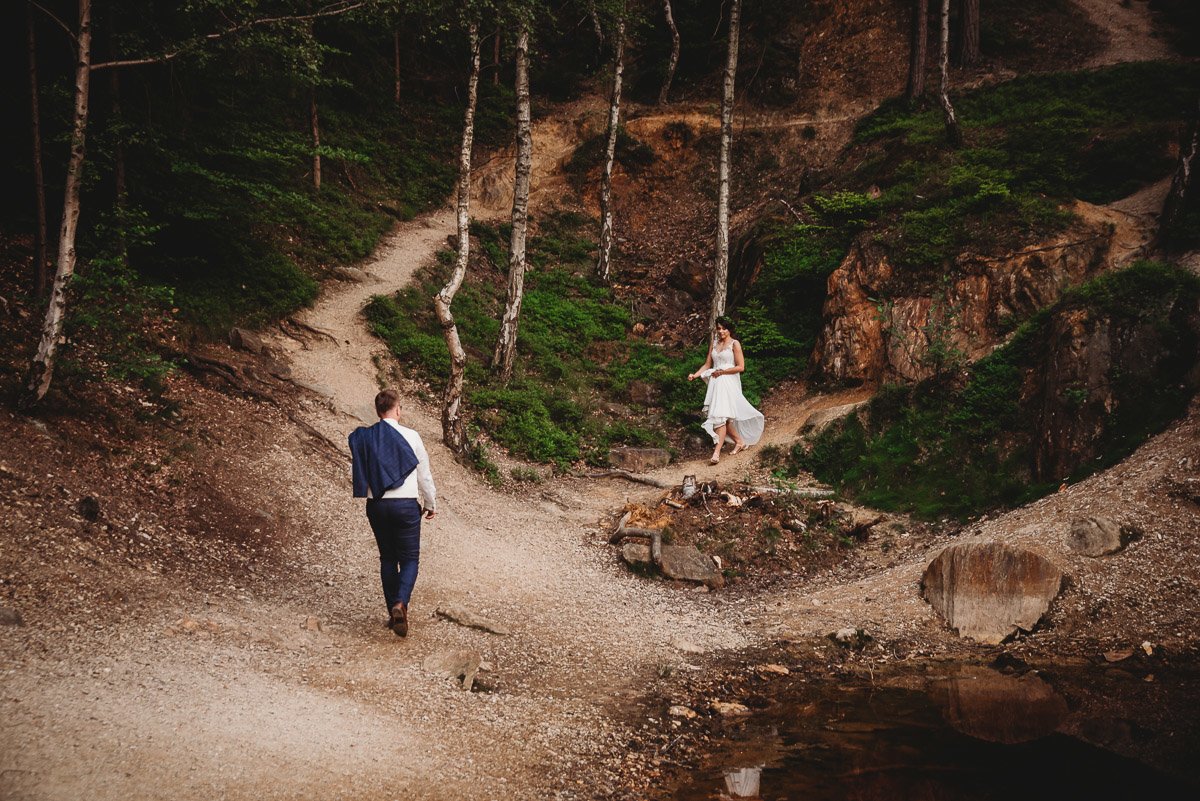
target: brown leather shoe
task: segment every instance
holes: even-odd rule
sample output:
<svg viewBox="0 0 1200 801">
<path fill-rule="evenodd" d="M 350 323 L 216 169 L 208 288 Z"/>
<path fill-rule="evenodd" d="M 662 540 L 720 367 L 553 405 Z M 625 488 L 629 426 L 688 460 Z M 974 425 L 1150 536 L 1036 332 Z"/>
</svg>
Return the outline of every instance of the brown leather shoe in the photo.
<svg viewBox="0 0 1200 801">
<path fill-rule="evenodd" d="M 390 617 L 390 627 L 397 636 L 404 637 L 408 635 L 407 604 L 397 604 L 391 608 Z"/>
</svg>

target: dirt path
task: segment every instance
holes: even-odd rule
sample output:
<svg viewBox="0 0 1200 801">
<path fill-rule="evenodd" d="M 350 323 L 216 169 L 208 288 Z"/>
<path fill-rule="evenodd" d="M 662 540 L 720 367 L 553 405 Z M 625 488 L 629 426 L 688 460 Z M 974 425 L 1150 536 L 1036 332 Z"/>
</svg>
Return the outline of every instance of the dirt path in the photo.
<svg viewBox="0 0 1200 801">
<path fill-rule="evenodd" d="M 1107 33 L 1109 40 L 1107 47 L 1085 66 L 1092 68 L 1127 62 L 1164 59 L 1172 57 L 1172 53 L 1167 43 L 1156 35 L 1155 26 L 1150 9 L 1150 4 L 1144 0 L 1123 3 L 1118 0 L 1073 0 L 1091 19 L 1094 23 Z"/>
</svg>

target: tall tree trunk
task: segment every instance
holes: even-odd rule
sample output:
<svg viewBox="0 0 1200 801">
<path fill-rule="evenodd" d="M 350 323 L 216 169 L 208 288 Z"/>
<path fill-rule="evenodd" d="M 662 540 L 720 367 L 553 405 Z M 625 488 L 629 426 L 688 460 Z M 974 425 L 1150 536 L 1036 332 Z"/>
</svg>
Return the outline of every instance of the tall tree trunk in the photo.
<svg viewBox="0 0 1200 801">
<path fill-rule="evenodd" d="M 597 275 L 603 280 L 608 281 L 611 267 L 610 256 L 613 236 L 612 175 L 619 130 L 620 107 L 624 58 L 626 21 L 623 8 L 621 14 L 616 23 L 615 38 L 614 72 L 609 114 L 605 158 L 602 175 L 600 204 L 601 212 L 601 226 L 598 261 L 596 267 Z"/>
<path fill-rule="evenodd" d="M 941 13 L 940 44 L 939 57 L 940 67 L 939 100 L 944 113 L 944 122 L 947 136 L 952 147 L 960 147 L 963 142 L 962 133 L 955 112 L 948 95 L 949 41 L 950 0 L 942 0 Z"/>
<path fill-rule="evenodd" d="M 481 61 L 478 25 L 473 22 L 469 28 L 471 63 L 458 169 L 457 206 L 457 256 L 454 270 L 448 282 L 434 298 L 435 311 L 442 326 L 451 361 L 450 373 L 443 399 L 442 417 L 443 441 L 452 452 L 462 458 L 469 448 L 461 410 L 466 358 L 451 309 L 452 302 L 466 275 L 469 253 L 469 237 L 471 173 L 471 163 L 478 82 Z"/>
<path fill-rule="evenodd" d="M 394 41 L 394 103 L 398 106 L 401 101 L 401 59 L 400 34 L 398 30 L 393 33 Z"/>
<path fill-rule="evenodd" d="M 1169 248 L 1179 233 L 1180 224 L 1188 207 L 1198 205 L 1195 172 L 1200 163 L 1200 104 L 1197 105 L 1195 117 L 1185 138 L 1180 145 L 1180 159 L 1160 216 L 1159 239 L 1162 244 Z"/>
<path fill-rule="evenodd" d="M 961 66 L 974 66 L 980 60 L 980 0 L 962 0 L 960 21 L 961 29 L 961 36 L 959 52 Z"/>
<path fill-rule="evenodd" d="M 310 92 L 310 116 L 313 157 L 312 173 L 314 189 L 321 190 L 321 175 L 320 134 L 318 110 L 315 87 Z"/>
<path fill-rule="evenodd" d="M 597 60 L 599 61 L 603 52 L 604 36 L 603 29 L 598 11 L 596 5 L 595 0 L 589 0 L 588 6 L 595 36 L 597 41 L 596 46 Z"/>
<path fill-rule="evenodd" d="M 910 100 L 914 100 L 924 95 L 927 56 L 928 28 L 928 0 L 915 0 L 911 38 L 909 71 L 906 95 Z"/>
<path fill-rule="evenodd" d="M 493 42 L 493 69 L 492 82 L 493 86 L 498 86 L 500 82 L 501 62 L 501 47 L 502 41 L 501 31 L 498 29 Z"/>
<path fill-rule="evenodd" d="M 56 270 L 38 349 L 32 361 L 22 405 L 27 408 L 33 406 L 45 396 L 51 384 L 66 311 L 68 286 L 76 265 L 76 235 L 80 211 L 80 193 L 86 150 L 91 63 L 91 0 L 79 0 L 79 27 L 77 37 L 77 58 L 74 93 L 74 108 L 70 155 L 64 183 L 63 213 L 59 238 Z"/>
<path fill-rule="evenodd" d="M 732 115 L 735 96 L 734 91 L 737 66 L 741 0 L 731 0 L 727 63 L 724 73 L 723 92 L 721 108 L 721 135 L 719 169 L 717 224 L 717 250 L 713 284 L 713 295 L 709 321 L 711 330 L 717 318 L 724 313 L 727 290 L 729 251 L 729 223 L 730 167 L 732 140 Z"/>
<path fill-rule="evenodd" d="M 493 359 L 492 370 L 506 383 L 512 376 L 515 355 L 520 311 L 523 298 L 523 285 L 526 262 L 525 248 L 532 153 L 531 118 L 528 73 L 528 48 L 529 32 L 527 23 L 522 23 L 516 45 L 516 73 L 517 119 L 514 194 L 511 222 L 512 228 L 510 243 L 509 278 L 506 307 L 502 317 L 497 345 Z"/>
<path fill-rule="evenodd" d="M 126 163 L 124 141 L 124 124 L 120 96 L 120 70 L 112 70 L 109 74 L 112 103 L 112 117 L 115 128 L 114 147 L 114 202 L 118 255 L 122 263 L 128 263 L 126 200 L 127 202 Z"/>
<path fill-rule="evenodd" d="M 42 161 L 42 148 L 40 124 L 40 103 L 34 13 L 32 3 L 27 1 L 27 34 L 31 111 L 32 162 L 35 202 L 35 241 L 33 267 L 33 286 L 35 297 L 41 299 L 46 296 L 48 271 L 48 239 L 44 176 Z"/>
<path fill-rule="evenodd" d="M 665 18 L 672 37 L 672 47 L 665 78 L 659 94 L 658 103 L 663 106 L 667 103 L 670 89 L 677 66 L 680 52 L 680 36 L 674 19 L 670 0 L 664 0 L 664 6 Z"/>
</svg>

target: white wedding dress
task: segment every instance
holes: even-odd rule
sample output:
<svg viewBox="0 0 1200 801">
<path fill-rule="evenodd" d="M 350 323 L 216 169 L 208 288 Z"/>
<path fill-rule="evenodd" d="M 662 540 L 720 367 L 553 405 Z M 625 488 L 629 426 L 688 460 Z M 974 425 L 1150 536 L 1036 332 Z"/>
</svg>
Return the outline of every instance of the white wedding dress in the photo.
<svg viewBox="0 0 1200 801">
<path fill-rule="evenodd" d="M 708 417 L 702 425 L 716 444 L 717 440 L 715 428 L 728 420 L 733 420 L 736 429 L 747 447 L 757 443 L 763 434 L 765 423 L 764 415 L 753 407 L 743 396 L 740 373 L 726 373 L 712 377 L 713 370 L 733 368 L 734 363 L 732 344 L 724 350 L 712 349 L 713 368 L 700 374 L 708 384 L 702 412 Z M 726 439 L 732 442 L 727 430 Z"/>
</svg>

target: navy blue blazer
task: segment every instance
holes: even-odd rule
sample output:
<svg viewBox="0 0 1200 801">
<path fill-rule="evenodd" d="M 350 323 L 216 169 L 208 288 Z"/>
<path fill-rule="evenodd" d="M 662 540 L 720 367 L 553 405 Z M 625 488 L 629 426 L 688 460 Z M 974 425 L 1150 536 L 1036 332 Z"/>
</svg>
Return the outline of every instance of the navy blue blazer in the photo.
<svg viewBox="0 0 1200 801">
<path fill-rule="evenodd" d="M 352 477 L 354 498 L 366 497 L 369 488 L 371 497 L 380 498 L 387 491 L 402 485 L 418 464 L 419 460 L 403 435 L 383 419 L 371 427 L 359 427 L 349 435 L 349 445 L 352 457 Z"/>
</svg>

